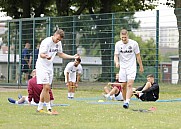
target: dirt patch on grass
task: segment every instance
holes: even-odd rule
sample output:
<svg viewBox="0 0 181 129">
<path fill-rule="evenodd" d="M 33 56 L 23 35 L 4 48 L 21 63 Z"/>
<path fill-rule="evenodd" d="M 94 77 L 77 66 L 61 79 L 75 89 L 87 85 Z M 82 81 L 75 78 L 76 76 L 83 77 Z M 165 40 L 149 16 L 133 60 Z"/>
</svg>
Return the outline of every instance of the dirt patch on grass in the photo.
<svg viewBox="0 0 181 129">
<path fill-rule="evenodd" d="M 23 90 L 25 89 L 12 88 L 6 88 L 0 87 L 0 92 L 11 92 Z"/>
</svg>

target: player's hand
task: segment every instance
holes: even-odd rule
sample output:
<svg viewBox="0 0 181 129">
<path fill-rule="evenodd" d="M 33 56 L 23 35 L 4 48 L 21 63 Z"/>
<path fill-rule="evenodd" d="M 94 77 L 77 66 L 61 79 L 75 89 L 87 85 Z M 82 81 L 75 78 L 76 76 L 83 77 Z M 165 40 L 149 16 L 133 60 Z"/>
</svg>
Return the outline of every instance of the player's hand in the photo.
<svg viewBox="0 0 181 129">
<path fill-rule="evenodd" d="M 142 67 L 141 65 L 139 69 L 140 73 L 143 73 L 144 71 L 143 65 Z"/>
<path fill-rule="evenodd" d="M 78 88 L 78 84 L 76 83 L 75 82 L 75 87 Z"/>
<path fill-rule="evenodd" d="M 50 60 L 51 58 L 52 57 L 46 54 L 45 57 L 46 59 Z"/>
<path fill-rule="evenodd" d="M 74 57 L 75 59 L 80 58 L 79 54 L 75 54 Z"/>
</svg>

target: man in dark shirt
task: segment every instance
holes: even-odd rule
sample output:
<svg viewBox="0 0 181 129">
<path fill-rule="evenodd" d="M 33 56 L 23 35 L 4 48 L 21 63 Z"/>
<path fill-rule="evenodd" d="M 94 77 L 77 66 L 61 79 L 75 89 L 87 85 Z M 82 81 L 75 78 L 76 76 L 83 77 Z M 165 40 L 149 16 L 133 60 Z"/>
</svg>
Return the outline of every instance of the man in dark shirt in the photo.
<svg viewBox="0 0 181 129">
<path fill-rule="evenodd" d="M 137 89 L 133 90 L 133 94 L 139 99 L 143 101 L 155 101 L 159 99 L 159 86 L 154 80 L 154 75 L 151 74 L 147 76 L 147 82 L 143 85 L 145 86 L 138 87 Z"/>
<path fill-rule="evenodd" d="M 25 75 L 24 77 L 27 85 L 28 82 L 29 70 L 30 67 L 29 64 L 30 55 L 29 51 L 30 47 L 30 43 L 28 42 L 27 42 L 26 41 L 24 49 L 22 51 L 22 55 L 21 56 L 22 60 L 21 64 L 22 63 L 21 65 L 22 69 L 22 73 L 26 74 Z"/>
<path fill-rule="evenodd" d="M 43 85 L 41 84 L 37 84 L 36 77 L 36 70 L 34 69 L 31 74 L 32 78 L 28 81 L 28 96 L 19 96 L 19 100 L 17 100 L 17 101 L 11 98 L 8 98 L 8 101 L 11 103 L 17 104 L 28 103 L 29 105 L 32 104 L 38 104 L 40 99 L 40 95 L 43 88 Z M 50 93 L 50 100 L 53 101 L 54 99 L 52 91 L 50 89 L 49 95 Z"/>
<path fill-rule="evenodd" d="M 37 44 L 37 46 L 35 50 L 30 53 L 29 66 L 34 69 L 35 69 L 37 59 L 38 59 L 39 50 L 40 44 Z M 33 61 L 33 59 L 34 59 L 34 60 Z"/>
</svg>

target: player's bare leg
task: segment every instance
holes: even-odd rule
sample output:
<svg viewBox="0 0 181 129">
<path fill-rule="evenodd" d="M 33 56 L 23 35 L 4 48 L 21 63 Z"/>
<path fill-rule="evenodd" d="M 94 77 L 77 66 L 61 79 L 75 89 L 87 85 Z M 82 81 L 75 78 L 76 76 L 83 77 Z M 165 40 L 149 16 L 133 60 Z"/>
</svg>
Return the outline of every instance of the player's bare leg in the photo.
<svg viewBox="0 0 181 129">
<path fill-rule="evenodd" d="M 146 90 L 151 87 L 151 83 L 149 82 L 147 82 L 143 89 L 142 90 L 142 91 Z"/>
<path fill-rule="evenodd" d="M 124 103 L 126 101 L 126 97 L 127 89 L 127 83 L 125 82 L 123 83 L 122 84 L 122 92 Z"/>
<path fill-rule="evenodd" d="M 71 86 L 70 82 L 67 82 L 68 92 L 68 99 L 71 99 Z"/>
<path fill-rule="evenodd" d="M 50 99 L 49 91 L 50 89 L 50 85 L 48 84 L 43 84 L 43 88 L 41 93 L 40 96 L 40 101 L 38 105 L 38 110 L 37 108 L 38 111 L 43 109 L 43 104 L 45 101 L 47 108 L 47 110 L 51 110 Z"/>
<path fill-rule="evenodd" d="M 127 85 L 126 99 L 126 102 L 124 102 L 123 107 L 127 109 L 129 106 L 130 99 L 132 96 L 133 91 L 132 88 L 134 81 L 135 80 L 128 80 Z"/>
<path fill-rule="evenodd" d="M 105 86 L 104 89 L 105 94 L 108 94 L 110 92 L 110 88 L 107 86 Z"/>
</svg>

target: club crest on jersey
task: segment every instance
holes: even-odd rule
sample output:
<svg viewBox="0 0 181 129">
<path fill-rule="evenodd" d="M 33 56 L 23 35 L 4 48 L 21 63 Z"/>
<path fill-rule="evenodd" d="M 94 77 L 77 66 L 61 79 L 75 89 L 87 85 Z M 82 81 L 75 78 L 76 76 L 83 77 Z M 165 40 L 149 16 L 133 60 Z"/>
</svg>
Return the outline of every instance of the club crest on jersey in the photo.
<svg viewBox="0 0 181 129">
<path fill-rule="evenodd" d="M 58 44 L 56 44 L 56 48 L 58 48 Z"/>
<path fill-rule="evenodd" d="M 128 49 L 132 49 L 132 46 L 129 46 Z"/>
</svg>

